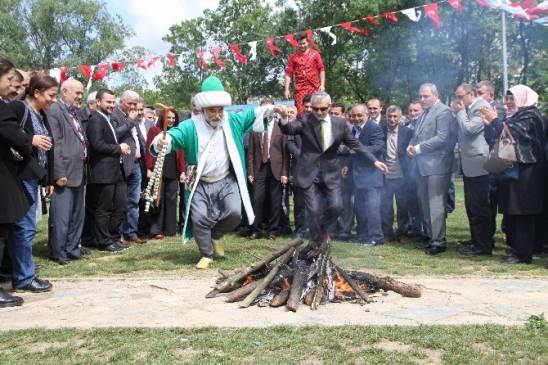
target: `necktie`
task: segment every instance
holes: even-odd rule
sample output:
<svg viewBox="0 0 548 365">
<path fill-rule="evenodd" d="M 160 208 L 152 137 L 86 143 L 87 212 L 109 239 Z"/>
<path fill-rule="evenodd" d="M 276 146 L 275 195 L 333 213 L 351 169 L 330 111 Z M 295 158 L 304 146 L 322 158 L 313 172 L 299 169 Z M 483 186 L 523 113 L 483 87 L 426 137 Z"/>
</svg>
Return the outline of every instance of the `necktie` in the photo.
<svg viewBox="0 0 548 365">
<path fill-rule="evenodd" d="M 75 109 L 68 106 L 67 105 L 67 110 L 71 116 L 76 129 L 78 134 L 78 136 L 82 144 L 84 153 L 83 154 L 83 160 L 85 161 L 87 157 L 87 148 L 84 133 L 81 127 L 78 119 L 75 112 Z"/>
<path fill-rule="evenodd" d="M 354 137 L 357 138 L 359 137 L 360 133 L 362 128 L 360 127 L 354 127 Z"/>
<path fill-rule="evenodd" d="M 417 124 L 417 129 L 419 129 L 421 127 L 425 120 L 429 112 L 428 108 L 424 113 L 418 125 Z"/>
<path fill-rule="evenodd" d="M 325 139 L 325 127 L 326 121 L 322 119 L 321 121 L 320 119 L 320 139 L 322 152 L 324 152 L 326 148 Z"/>
<path fill-rule="evenodd" d="M 268 130 L 264 132 L 263 131 L 263 136 L 262 155 L 262 163 L 268 163 L 269 159 L 268 153 L 269 151 L 269 145 Z"/>
</svg>

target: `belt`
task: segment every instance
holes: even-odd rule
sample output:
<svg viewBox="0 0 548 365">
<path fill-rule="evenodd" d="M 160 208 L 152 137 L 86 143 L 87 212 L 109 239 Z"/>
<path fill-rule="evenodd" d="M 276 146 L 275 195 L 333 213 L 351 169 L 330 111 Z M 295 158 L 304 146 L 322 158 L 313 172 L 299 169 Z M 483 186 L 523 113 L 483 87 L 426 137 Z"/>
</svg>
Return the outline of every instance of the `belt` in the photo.
<svg viewBox="0 0 548 365">
<path fill-rule="evenodd" d="M 135 164 L 140 163 L 142 162 L 142 158 L 136 158 L 134 161 Z"/>
<path fill-rule="evenodd" d="M 230 171 L 228 171 L 218 176 L 212 177 L 206 177 L 204 176 L 200 177 L 200 180 L 206 182 L 210 183 L 222 180 L 224 178 L 229 175 Z"/>
</svg>

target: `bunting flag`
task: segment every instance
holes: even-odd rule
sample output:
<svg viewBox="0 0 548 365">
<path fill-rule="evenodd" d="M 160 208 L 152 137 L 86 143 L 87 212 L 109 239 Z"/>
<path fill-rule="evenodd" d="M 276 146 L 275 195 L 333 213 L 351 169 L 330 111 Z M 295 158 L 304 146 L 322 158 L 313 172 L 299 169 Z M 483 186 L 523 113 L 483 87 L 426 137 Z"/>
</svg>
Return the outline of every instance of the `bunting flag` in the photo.
<svg viewBox="0 0 548 365">
<path fill-rule="evenodd" d="M 491 6 L 483 0 L 476 0 L 479 4 L 485 7 L 490 8 L 491 8 Z"/>
<path fill-rule="evenodd" d="M 60 72 L 61 72 L 60 68 L 54 68 L 50 70 L 49 75 L 50 76 L 54 78 L 61 84 L 60 79 Z"/>
<path fill-rule="evenodd" d="M 178 63 L 179 67 L 181 67 L 183 70 L 184 66 L 185 66 L 183 57 L 184 53 L 181 53 L 179 56 L 177 63 Z"/>
<path fill-rule="evenodd" d="M 256 60 L 257 54 L 257 49 L 256 51 L 258 41 L 252 41 L 254 42 L 249 42 L 248 44 L 250 47 L 250 60 Z"/>
<path fill-rule="evenodd" d="M 367 36 L 369 35 L 369 32 L 367 30 L 363 30 L 358 28 L 352 27 L 351 22 L 348 22 L 340 24 L 340 26 L 346 29 L 351 32 L 355 32 Z"/>
<path fill-rule="evenodd" d="M 175 61 L 173 55 L 170 53 L 167 54 L 168 62 L 167 67 L 171 68 L 172 67 L 175 65 Z"/>
<path fill-rule="evenodd" d="M 137 67 L 142 69 L 147 70 L 148 68 L 148 64 L 147 60 L 143 59 L 138 59 L 137 63 Z"/>
<path fill-rule="evenodd" d="M 442 23 L 439 19 L 438 10 L 438 4 L 436 3 L 432 3 L 424 6 L 423 7 L 427 15 L 438 29 L 441 27 Z"/>
<path fill-rule="evenodd" d="M 317 51 L 321 53 L 321 51 L 319 47 L 317 45 L 313 40 L 314 36 L 313 30 L 308 30 L 304 32 L 307 34 L 308 41 Z"/>
<path fill-rule="evenodd" d="M 61 85 L 67 80 L 66 71 L 70 68 L 67 66 L 65 66 L 60 68 L 60 83 Z"/>
<path fill-rule="evenodd" d="M 462 4 L 461 0 L 448 0 L 449 5 L 460 12 L 462 12 Z"/>
<path fill-rule="evenodd" d="M 42 75 L 47 71 L 45 70 L 41 70 L 37 72 L 37 75 Z"/>
<path fill-rule="evenodd" d="M 102 64 L 98 67 L 97 71 L 93 74 L 92 79 L 95 80 L 101 80 L 105 77 L 107 72 L 109 68 L 109 64 L 108 63 L 106 64 Z"/>
<path fill-rule="evenodd" d="M 401 11 L 401 12 L 405 15 L 412 21 L 417 22 L 420 20 L 422 13 L 421 11 L 416 8 L 411 8 Z"/>
<path fill-rule="evenodd" d="M 375 18 L 377 17 L 372 16 L 368 16 L 361 19 L 367 21 L 368 21 L 376 25 L 378 25 L 381 23 Z"/>
<path fill-rule="evenodd" d="M 86 78 L 87 79 L 89 79 L 91 76 L 91 66 L 89 65 L 84 65 L 82 66 L 78 66 L 78 68 L 83 74 Z"/>
<path fill-rule="evenodd" d="M 291 46 L 296 47 L 298 46 L 298 42 L 294 39 L 294 34 L 288 34 L 283 36 L 283 38 L 287 40 L 290 44 Z"/>
<path fill-rule="evenodd" d="M 148 60 L 147 64 L 145 65 L 147 65 L 147 69 L 153 66 L 160 57 L 156 56 L 157 57 L 154 57 Z"/>
<path fill-rule="evenodd" d="M 88 81 L 86 88 L 87 91 L 89 91 L 91 87 L 92 83 L 92 79 L 91 75 L 93 74 L 96 67 L 97 66 L 93 65 L 91 67 L 90 65 L 90 70 L 89 74 Z"/>
<path fill-rule="evenodd" d="M 249 64 L 248 63 L 248 61 L 246 57 L 242 54 L 241 53 L 239 49 L 239 45 L 237 44 L 233 44 L 235 45 L 230 45 L 229 48 L 234 54 L 237 60 L 245 65 Z"/>
<path fill-rule="evenodd" d="M 203 50 L 199 50 L 198 49 L 197 54 L 200 60 L 200 64 L 198 66 L 199 68 L 204 69 L 205 69 L 206 63 L 205 58 L 204 60 L 204 55 L 205 51 Z"/>
<path fill-rule="evenodd" d="M 276 51 L 280 53 L 284 53 L 279 48 L 274 45 L 274 37 L 270 38 L 266 38 L 265 41 L 267 44 L 269 48 L 271 56 L 275 58 L 277 58 Z"/>
<path fill-rule="evenodd" d="M 115 62 L 111 63 L 113 71 L 117 72 L 118 71 L 122 71 L 124 67 L 124 62 Z"/>
<path fill-rule="evenodd" d="M 380 15 L 381 17 L 392 21 L 393 22 L 397 22 L 398 20 L 394 13 L 390 12 L 388 12 Z"/>
<path fill-rule="evenodd" d="M 211 50 L 214 60 L 219 67 L 224 70 L 226 69 L 226 63 L 219 59 L 219 56 L 221 51 L 221 47 L 218 47 Z"/>
<path fill-rule="evenodd" d="M 328 26 L 320 29 L 319 30 L 325 33 L 332 38 L 332 42 L 331 45 L 335 45 L 337 42 L 337 36 L 333 33 L 331 31 L 332 26 Z"/>
<path fill-rule="evenodd" d="M 516 17 L 521 18 L 530 19 L 529 15 L 522 7 L 518 6 L 511 6 L 507 4 L 501 4 L 500 9 L 505 11 L 511 14 Z"/>
<path fill-rule="evenodd" d="M 501 0 L 485 0 L 483 1 L 489 5 L 489 7 L 490 7 L 494 9 L 499 9 L 502 2 Z"/>
</svg>

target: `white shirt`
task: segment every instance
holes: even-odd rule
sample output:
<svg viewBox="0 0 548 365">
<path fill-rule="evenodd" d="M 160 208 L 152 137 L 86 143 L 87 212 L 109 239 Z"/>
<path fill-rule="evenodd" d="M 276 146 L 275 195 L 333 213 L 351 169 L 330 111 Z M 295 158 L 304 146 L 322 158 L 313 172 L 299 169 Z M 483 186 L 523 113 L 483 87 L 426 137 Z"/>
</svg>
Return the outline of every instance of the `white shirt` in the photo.
<svg viewBox="0 0 548 365">
<path fill-rule="evenodd" d="M 139 123 L 139 128 L 142 135 L 145 141 L 147 140 L 147 135 L 145 123 L 145 118 L 143 118 Z"/>
<path fill-rule="evenodd" d="M 204 129 L 205 133 L 198 132 L 198 161 L 205 159 L 204 164 L 204 168 L 201 176 L 211 178 L 223 175 L 229 170 L 230 164 L 230 158 L 222 126 L 229 121 L 226 120 L 227 113 L 225 113 L 221 122 L 217 128 L 211 127 L 205 120 L 203 116 L 200 116 L 194 119 L 195 123 L 201 123 L 205 125 L 205 128 L 199 128 L 200 132 Z M 209 142 L 207 157 L 203 155 Z"/>
</svg>

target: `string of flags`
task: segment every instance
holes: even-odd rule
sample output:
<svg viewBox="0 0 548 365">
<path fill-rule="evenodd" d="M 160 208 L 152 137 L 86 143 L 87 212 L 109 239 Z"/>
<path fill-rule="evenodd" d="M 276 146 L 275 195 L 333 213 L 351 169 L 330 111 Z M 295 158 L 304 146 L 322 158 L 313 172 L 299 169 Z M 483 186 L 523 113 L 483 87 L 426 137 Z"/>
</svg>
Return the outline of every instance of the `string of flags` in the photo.
<svg viewBox="0 0 548 365">
<path fill-rule="evenodd" d="M 424 12 L 436 28 L 440 29 L 443 24 L 439 17 L 438 4 L 447 3 L 457 11 L 462 12 L 462 0 L 443 0 L 434 3 L 393 12 L 389 12 L 374 16 L 366 16 L 355 20 L 305 31 L 311 46 L 320 52 L 320 48 L 314 42 L 314 32 L 318 31 L 327 34 L 331 39 L 331 45 L 335 45 L 338 40 L 337 35 L 331 31 L 333 27 L 341 27 L 349 32 L 361 34 L 365 36 L 369 36 L 369 30 L 354 26 L 355 23 L 370 23 L 374 25 L 380 25 L 382 21 L 398 22 L 397 14 L 404 14 L 410 21 L 417 22 L 422 18 Z M 127 64 L 131 64 L 143 70 L 147 70 L 155 66 L 160 59 L 168 68 L 174 67 L 176 63 L 175 57 L 179 56 L 177 62 L 180 67 L 184 67 L 184 56 L 190 53 L 186 52 L 180 54 L 169 53 L 164 56 L 156 56 L 149 58 L 141 58 L 136 61 L 120 62 L 109 62 L 96 65 L 83 65 L 75 67 L 65 66 L 49 70 L 29 71 L 31 75 L 35 72 L 39 75 L 49 71 L 50 76 L 54 77 L 62 84 L 67 78 L 67 70 L 77 67 L 88 81 L 87 89 L 89 89 L 93 80 L 103 80 L 109 71 L 115 72 L 122 71 Z M 520 3 L 513 3 L 508 0 L 476 0 L 476 2 L 487 8 L 504 11 L 519 19 L 527 19 L 548 27 L 548 0 L 537 4 L 530 0 L 525 0 Z M 297 47 L 297 42 L 294 38 L 295 34 L 288 34 L 282 36 L 270 37 L 260 41 L 255 41 L 244 43 L 250 48 L 247 56 L 240 51 L 241 44 L 233 44 L 228 46 L 228 50 L 232 53 L 237 61 L 245 65 L 257 59 L 257 46 L 259 42 L 265 42 L 272 57 L 276 59 L 279 54 L 284 52 L 276 46 L 275 41 L 285 40 L 293 47 Z M 204 70 L 207 64 L 206 57 L 206 51 L 210 54 L 217 66 L 222 69 L 226 69 L 226 63 L 221 58 L 222 47 L 218 46 L 214 48 L 197 50 L 196 54 L 199 60 L 197 67 Z"/>
</svg>

